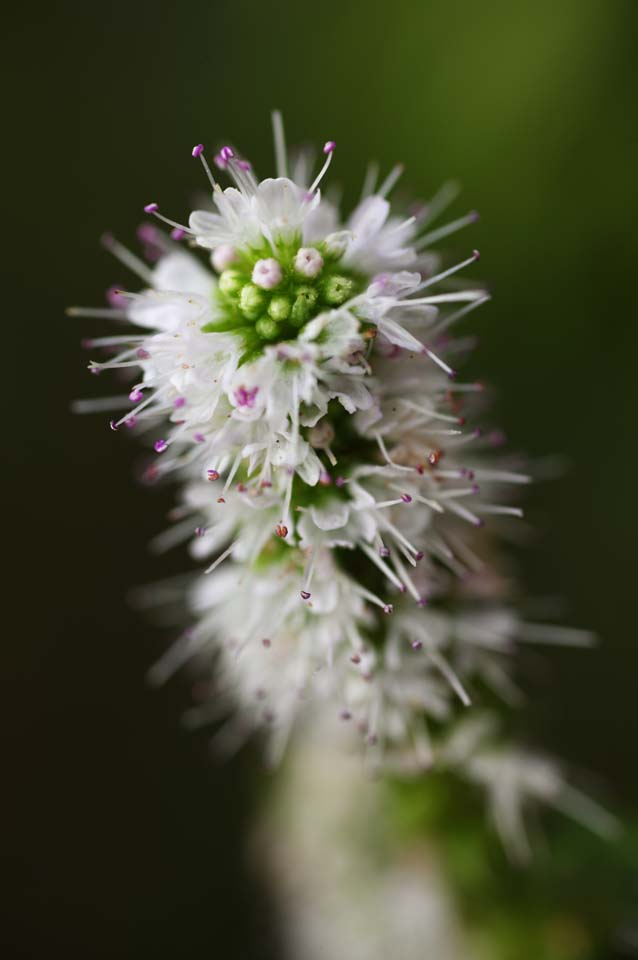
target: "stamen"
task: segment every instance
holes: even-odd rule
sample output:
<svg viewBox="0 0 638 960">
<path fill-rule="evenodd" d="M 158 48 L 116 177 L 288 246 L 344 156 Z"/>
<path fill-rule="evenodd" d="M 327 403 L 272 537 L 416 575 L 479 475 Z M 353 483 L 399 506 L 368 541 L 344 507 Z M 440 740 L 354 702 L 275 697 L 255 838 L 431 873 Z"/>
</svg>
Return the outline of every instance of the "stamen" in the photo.
<svg viewBox="0 0 638 960">
<path fill-rule="evenodd" d="M 309 196 L 313 194 L 326 173 L 332 161 L 332 157 L 337 144 L 333 141 L 327 141 L 323 148 L 323 153 L 327 155 L 327 158 L 322 167 L 318 175 L 313 182 L 308 191 Z"/>
<path fill-rule="evenodd" d="M 404 171 L 404 164 L 397 164 L 392 169 L 377 191 L 378 195 L 384 198 L 389 194 L 403 173 Z"/>
<path fill-rule="evenodd" d="M 405 586 L 392 570 L 375 551 L 362 541 L 359 545 L 363 551 L 376 566 L 383 572 L 387 579 L 395 585 L 401 592 L 405 592 Z"/>
<path fill-rule="evenodd" d="M 472 256 L 450 268 L 424 281 L 417 289 L 418 291 L 438 283 L 448 277 L 460 271 L 475 262 L 480 258 L 479 250 L 474 250 Z"/>
<path fill-rule="evenodd" d="M 485 296 L 472 302 L 464 307 L 443 318 L 439 324 L 435 326 L 431 333 L 432 337 L 439 337 L 443 333 L 449 329 L 452 325 L 475 309 L 481 306 L 492 298 L 488 295 Z"/>
<path fill-rule="evenodd" d="M 284 126 L 281 112 L 278 109 L 272 112 L 272 121 L 277 177 L 284 178 L 288 177 L 287 166 L 287 156 Z"/>
<path fill-rule="evenodd" d="M 192 156 L 195 158 L 199 158 L 201 162 L 205 172 L 213 191 L 218 187 L 204 154 L 204 148 L 203 144 L 197 144 L 192 150 Z"/>
<path fill-rule="evenodd" d="M 192 230 L 188 227 L 165 216 L 159 212 L 159 207 L 157 203 L 153 202 L 144 207 L 144 212 L 151 214 L 161 221 L 172 227 L 183 231 L 184 235 L 189 234 L 194 235 Z M 148 284 L 152 286 L 152 281 Z"/>
<path fill-rule="evenodd" d="M 239 539 L 237 539 L 205 570 L 205 573 L 208 574 L 215 570 L 232 552 L 239 542 Z"/>
<path fill-rule="evenodd" d="M 148 286 L 153 286 L 153 276 L 152 272 L 145 263 L 114 238 L 110 233 L 105 233 L 101 239 L 102 245 L 125 266 L 145 282 Z M 157 204 L 151 206 L 157 207 Z"/>
<path fill-rule="evenodd" d="M 454 181 L 448 181 L 443 185 L 426 206 L 422 220 L 423 225 L 433 221 L 447 207 L 455 200 L 460 191 L 460 185 Z"/>
<path fill-rule="evenodd" d="M 378 164 L 375 162 L 370 162 L 367 167 L 362 189 L 360 201 L 361 202 L 374 193 L 379 171 Z"/>
<path fill-rule="evenodd" d="M 466 215 L 421 237 L 415 245 L 415 248 L 419 251 L 445 237 L 468 225 L 476 222 L 480 219 L 479 215 L 476 211 L 472 211 Z"/>
</svg>

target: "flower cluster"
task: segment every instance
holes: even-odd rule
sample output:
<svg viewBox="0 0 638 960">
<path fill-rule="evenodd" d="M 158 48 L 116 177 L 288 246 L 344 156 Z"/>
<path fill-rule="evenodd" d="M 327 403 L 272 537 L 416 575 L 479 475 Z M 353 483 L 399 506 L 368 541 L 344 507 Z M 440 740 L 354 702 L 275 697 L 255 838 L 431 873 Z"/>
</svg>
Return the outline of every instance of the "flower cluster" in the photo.
<svg viewBox="0 0 638 960">
<path fill-rule="evenodd" d="M 432 245 L 478 219 L 474 212 L 437 228 L 432 224 L 455 194 L 448 185 L 431 201 L 398 215 L 388 199 L 403 170 L 396 166 L 381 184 L 370 168 L 359 204 L 346 219 L 320 189 L 336 149 L 328 140 L 317 176 L 311 155 L 288 156 L 278 113 L 274 118 L 277 177 L 259 181 L 237 149 L 225 145 L 214 158 L 214 175 L 200 143 L 191 152 L 202 164 L 213 191 L 210 209 L 193 211 L 185 225 L 166 218 L 155 201 L 143 208 L 171 231 L 146 223 L 140 232 L 146 258 L 141 260 L 109 236 L 105 243 L 145 284 L 139 293 L 111 289 L 108 309 L 73 309 L 74 314 L 112 317 L 131 331 L 87 342 L 103 353 L 89 365 L 94 374 L 113 369 L 132 376 L 119 402 L 126 412 L 110 426 L 136 428 L 155 450 L 144 474 L 149 482 L 171 473 L 182 487 L 174 525 L 157 539 L 158 547 L 190 539 L 192 553 L 206 565 L 187 593 L 195 623 L 154 670 L 160 678 L 192 655 L 215 675 L 216 707 L 231 714 L 218 733 L 219 744 L 233 748 L 255 729 L 267 729 L 273 761 L 281 755 L 293 725 L 310 703 L 322 702 L 362 737 L 370 764 L 425 770 L 437 758 L 436 735 L 486 687 L 511 700 L 516 694 L 509 667 L 516 642 L 530 633 L 511 606 L 508 578 L 498 572 L 495 543 L 501 526 L 521 516 L 515 493 L 531 479 L 517 460 L 504 453 L 501 432 L 483 428 L 486 394 L 481 383 L 460 381 L 455 370 L 472 347 L 471 338 L 452 336 L 459 322 L 489 298 L 484 286 L 462 283 L 456 274 L 478 261 L 478 251 L 446 268 Z M 194 707 L 188 718 L 210 717 L 210 703 Z"/>
</svg>

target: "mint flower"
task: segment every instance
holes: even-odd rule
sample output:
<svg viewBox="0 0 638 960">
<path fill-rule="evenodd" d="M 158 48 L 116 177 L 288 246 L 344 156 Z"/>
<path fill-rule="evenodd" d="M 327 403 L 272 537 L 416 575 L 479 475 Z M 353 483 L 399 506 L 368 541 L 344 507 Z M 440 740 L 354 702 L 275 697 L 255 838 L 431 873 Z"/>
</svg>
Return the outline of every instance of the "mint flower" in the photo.
<svg viewBox="0 0 638 960">
<path fill-rule="evenodd" d="M 227 716 L 216 736 L 219 747 L 232 750 L 256 730 L 264 731 L 270 758 L 278 761 L 295 726 L 329 713 L 362 742 L 368 766 L 412 772 L 455 763 L 445 738 L 487 687 L 509 703 L 518 698 L 510 667 L 518 643 L 535 635 L 545 641 L 587 643 L 587 634 L 524 624 L 514 607 L 508 569 L 501 561 L 497 535 L 523 516 L 516 496 L 531 478 L 524 462 L 504 452 L 502 433 L 485 425 L 486 395 L 482 385 L 456 375 L 473 342 L 455 331 L 489 296 L 480 284 L 466 284 L 456 275 L 477 263 L 478 251 L 445 268 L 432 245 L 477 220 L 474 211 L 443 226 L 432 226 L 454 194 L 447 186 L 429 203 L 403 211 L 389 199 L 403 169 L 396 166 L 378 186 L 374 171 L 367 173 L 361 202 L 347 215 L 321 192 L 337 148 L 328 140 L 318 170 L 308 153 L 288 158 L 280 115 L 274 114 L 276 177 L 258 180 L 250 164 L 234 147 L 224 146 L 209 165 L 202 143 L 193 148 L 211 187 L 210 207 L 192 212 L 184 225 L 165 217 L 155 201 L 143 209 L 170 227 L 170 233 L 145 225 L 143 237 L 154 258 L 150 266 L 109 237 L 105 244 L 144 283 L 141 290 L 111 292 L 109 309 L 75 308 L 71 313 L 113 317 L 126 332 L 89 341 L 89 347 L 117 352 L 90 361 L 92 373 L 115 370 L 131 377 L 124 395 L 112 401 L 125 412 L 110 427 L 130 426 L 145 436 L 154 459 L 145 476 L 154 480 L 171 473 L 181 490 L 173 525 L 153 542 L 159 550 L 186 540 L 203 570 L 184 591 L 194 619 L 191 630 L 158 662 L 151 675 L 159 681 L 193 657 L 213 679 L 216 697 L 187 714 L 190 723 Z M 462 761 L 470 779 L 485 782 L 511 845 L 517 816 L 504 812 L 514 766 L 465 753 Z M 554 799 L 560 792 L 548 768 L 532 773 L 522 785 Z M 105 400 L 79 402 L 79 409 L 104 409 Z"/>
</svg>

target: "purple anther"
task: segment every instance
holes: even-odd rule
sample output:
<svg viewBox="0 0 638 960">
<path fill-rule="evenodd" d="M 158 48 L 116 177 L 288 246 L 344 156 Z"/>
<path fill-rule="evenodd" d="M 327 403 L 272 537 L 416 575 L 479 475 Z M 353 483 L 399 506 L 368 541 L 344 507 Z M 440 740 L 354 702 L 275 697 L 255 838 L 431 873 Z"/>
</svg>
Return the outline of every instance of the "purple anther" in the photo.
<svg viewBox="0 0 638 960">
<path fill-rule="evenodd" d="M 324 144 L 323 151 L 324 154 L 331 154 L 336 148 L 336 144 L 333 140 L 329 140 Z"/>
<path fill-rule="evenodd" d="M 346 709 L 342 709 L 339 714 L 340 719 L 344 721 L 349 721 L 352 717 L 352 715 L 350 711 Z"/>
<path fill-rule="evenodd" d="M 168 442 L 164 439 L 160 439 L 154 442 L 154 450 L 159 454 L 164 453 L 168 446 Z"/>
<path fill-rule="evenodd" d="M 414 559 L 416 560 L 414 561 L 419 561 L 423 559 L 425 555 L 423 551 L 418 551 L 415 555 Z"/>
<path fill-rule="evenodd" d="M 475 249 L 474 248 L 472 255 L 474 260 L 477 261 L 480 259 L 480 254 L 479 250 Z"/>
<path fill-rule="evenodd" d="M 186 399 L 182 396 L 178 396 L 173 402 L 173 407 L 177 409 L 184 407 L 186 403 Z"/>
<path fill-rule="evenodd" d="M 379 555 L 382 557 L 386 558 L 390 556 L 390 552 L 389 548 L 383 546 L 379 548 Z"/>
<path fill-rule="evenodd" d="M 145 360 L 150 358 L 150 353 L 144 348 L 138 348 L 136 351 L 136 356 L 140 359 Z"/>
<path fill-rule="evenodd" d="M 468 214 L 469 219 L 470 218 L 471 222 L 476 222 L 480 220 L 480 215 L 475 209 Z"/>
<path fill-rule="evenodd" d="M 144 206 L 144 212 L 151 214 L 157 212 L 159 209 L 159 205 L 155 201 Z"/>
<path fill-rule="evenodd" d="M 385 604 L 383 607 L 383 612 L 388 615 L 392 613 L 393 611 L 393 605 L 391 604 Z"/>
<path fill-rule="evenodd" d="M 194 438 L 193 438 L 196 443 L 204 443 L 206 438 L 205 437 L 201 432 L 198 432 L 194 434 Z"/>
<path fill-rule="evenodd" d="M 471 486 L 472 493 L 476 494 L 480 492 L 480 488 L 479 484 L 475 483 Z"/>
<path fill-rule="evenodd" d="M 192 149 L 192 157 L 196 158 L 200 157 L 204 150 L 204 147 L 202 143 L 195 145 Z"/>
<path fill-rule="evenodd" d="M 218 471 L 210 468 L 207 472 L 207 479 L 212 482 L 218 480 L 220 475 Z"/>
<path fill-rule="evenodd" d="M 404 492 L 401 496 L 401 500 L 405 503 L 411 503 L 412 501 L 412 496 Z"/>
<path fill-rule="evenodd" d="M 233 395 L 238 407 L 244 407 L 253 408 L 255 403 L 255 399 L 259 390 L 258 385 L 251 389 L 247 389 L 242 385 L 235 390 Z"/>
<path fill-rule="evenodd" d="M 147 223 L 143 223 L 138 228 L 136 232 L 138 238 L 141 242 L 153 244 L 157 241 L 159 232 L 154 225 Z"/>
<path fill-rule="evenodd" d="M 263 638 L 262 641 L 262 646 L 266 648 L 270 648 L 272 644 L 271 645 L 271 640 L 268 638 Z"/>
<path fill-rule="evenodd" d="M 118 426 L 115 420 L 111 419 L 109 422 L 109 426 L 112 431 L 116 431 L 118 430 Z"/>
<path fill-rule="evenodd" d="M 181 228 L 174 228 L 171 232 L 170 236 L 174 241 L 178 242 L 182 240 L 186 235 L 186 231 Z"/>
<path fill-rule="evenodd" d="M 361 662 L 361 658 L 360 655 L 355 653 L 354 655 L 350 657 L 351 662 L 356 665 L 357 665 Z"/>
<path fill-rule="evenodd" d="M 418 640 L 415 640 L 411 642 L 411 646 L 414 651 L 422 649 L 423 645 L 422 641 Z"/>
<path fill-rule="evenodd" d="M 345 484 L 345 478 L 341 476 L 338 476 L 335 481 L 335 485 L 339 488 L 343 487 Z"/>
<path fill-rule="evenodd" d="M 420 597 L 418 601 L 417 602 L 417 606 L 422 607 L 424 607 L 428 605 L 428 599 L 424 597 Z"/>
<path fill-rule="evenodd" d="M 227 162 L 235 156 L 233 149 L 229 146 L 225 146 L 221 148 L 219 155 L 221 159 L 225 162 Z"/>
<path fill-rule="evenodd" d="M 300 595 L 303 600 L 309 600 L 311 596 L 311 593 L 305 590 L 301 590 L 303 591 L 300 591 Z"/>
<path fill-rule="evenodd" d="M 197 526 L 199 527 L 196 527 L 194 532 L 197 537 L 202 537 L 204 536 L 206 532 L 206 528 L 202 526 Z"/>
<path fill-rule="evenodd" d="M 135 388 L 129 394 L 129 400 L 134 403 L 140 402 L 143 398 L 143 393 L 141 389 Z"/>
<path fill-rule="evenodd" d="M 109 305 L 114 308 L 120 308 L 126 305 L 126 299 L 122 294 L 121 288 L 116 286 L 111 286 L 106 291 L 105 296 Z"/>
<path fill-rule="evenodd" d="M 130 429 L 134 428 L 137 424 L 138 421 L 136 416 L 130 416 L 124 420 L 124 424 L 126 428 Z"/>
</svg>

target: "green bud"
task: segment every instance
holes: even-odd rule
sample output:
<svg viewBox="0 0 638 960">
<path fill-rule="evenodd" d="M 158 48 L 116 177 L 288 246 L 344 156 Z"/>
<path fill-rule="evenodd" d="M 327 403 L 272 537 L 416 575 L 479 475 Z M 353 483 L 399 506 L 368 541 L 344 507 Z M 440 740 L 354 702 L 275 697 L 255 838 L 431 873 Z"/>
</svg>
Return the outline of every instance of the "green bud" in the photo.
<svg viewBox="0 0 638 960">
<path fill-rule="evenodd" d="M 242 287 L 239 299 L 239 308 L 244 315 L 251 320 L 256 320 L 263 311 L 265 300 L 264 295 L 260 289 L 252 283 L 248 283 Z"/>
<path fill-rule="evenodd" d="M 283 321 L 287 320 L 291 313 L 292 305 L 289 299 L 284 296 L 279 295 L 272 298 L 268 308 L 268 312 L 271 318 L 276 321 Z"/>
<path fill-rule="evenodd" d="M 262 316 L 255 324 L 255 329 L 259 336 L 267 340 L 274 340 L 279 334 L 280 329 L 278 324 L 272 319 L 266 316 Z"/>
<path fill-rule="evenodd" d="M 291 317 L 292 323 L 296 326 L 300 326 L 306 322 L 310 317 L 316 304 L 318 297 L 317 291 L 312 287 L 303 285 L 296 288 L 296 296 L 295 301 L 292 307 Z"/>
<path fill-rule="evenodd" d="M 325 301 L 332 306 L 336 306 L 341 304 L 351 297 L 354 292 L 355 286 L 354 281 L 347 277 L 339 275 L 335 275 L 326 279 L 322 290 Z"/>
<path fill-rule="evenodd" d="M 245 279 L 239 271 L 235 269 L 229 269 L 222 272 L 219 278 L 219 287 L 223 294 L 230 297 L 237 296 L 245 283 Z"/>
</svg>

